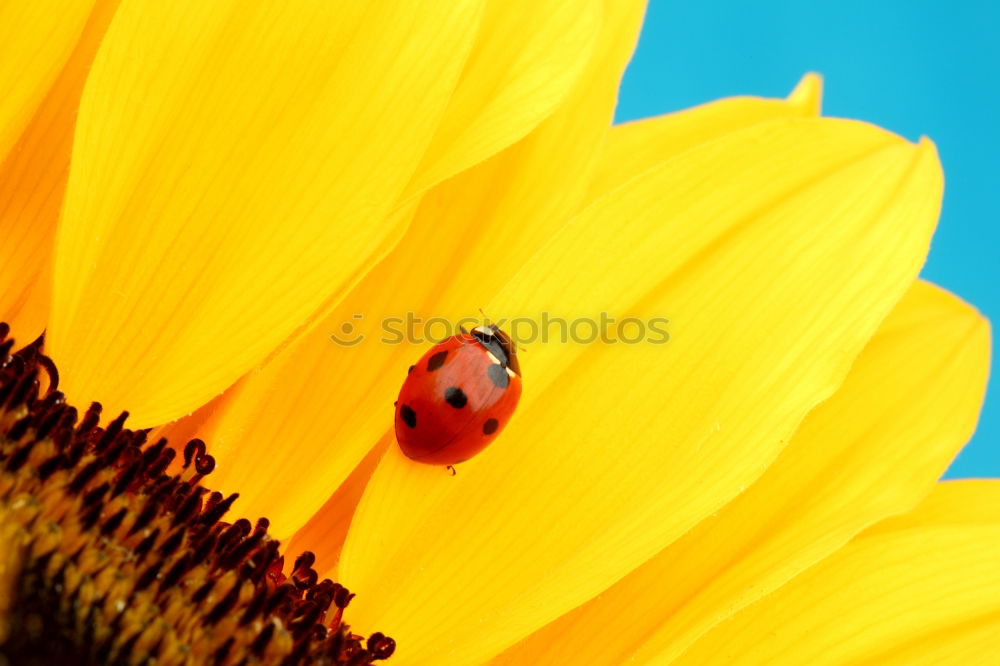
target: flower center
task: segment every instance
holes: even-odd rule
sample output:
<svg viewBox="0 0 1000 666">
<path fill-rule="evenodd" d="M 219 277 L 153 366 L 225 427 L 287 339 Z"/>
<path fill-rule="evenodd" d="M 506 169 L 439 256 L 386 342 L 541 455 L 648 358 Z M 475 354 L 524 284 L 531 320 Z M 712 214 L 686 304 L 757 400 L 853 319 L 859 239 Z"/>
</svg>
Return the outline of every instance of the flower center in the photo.
<svg viewBox="0 0 1000 666">
<path fill-rule="evenodd" d="M 215 464 L 201 440 L 192 440 L 183 449 L 183 470 L 177 474 L 166 473 L 176 454 L 164 438 L 149 445 L 146 432 L 125 429 L 126 413 L 101 429 L 101 406 L 94 402 L 81 418 L 57 389 L 58 377 L 52 362 L 42 353 L 41 340 L 14 353 L 7 326 L 0 323 L 0 664 L 82 663 L 233 664 L 368 664 L 391 656 L 396 643 L 379 632 L 365 638 L 350 632 L 341 615 L 354 595 L 332 580 L 318 581 L 312 552 L 301 553 L 286 576 L 278 542 L 267 535 L 268 519 L 222 521 L 238 495 L 224 497 L 200 484 Z"/>
</svg>

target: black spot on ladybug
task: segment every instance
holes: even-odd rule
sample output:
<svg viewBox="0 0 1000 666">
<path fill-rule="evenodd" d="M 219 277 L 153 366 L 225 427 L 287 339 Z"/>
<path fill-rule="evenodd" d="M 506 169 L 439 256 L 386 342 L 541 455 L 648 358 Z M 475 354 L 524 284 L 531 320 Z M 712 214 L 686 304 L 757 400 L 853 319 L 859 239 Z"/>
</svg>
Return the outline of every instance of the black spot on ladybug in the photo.
<svg viewBox="0 0 1000 666">
<path fill-rule="evenodd" d="M 454 387 L 450 387 L 445 390 L 444 395 L 446 401 L 454 408 L 463 408 L 467 403 L 467 396 L 460 388 Z"/>
<path fill-rule="evenodd" d="M 408 369 L 407 374 L 410 374 L 415 369 L 415 365 L 411 365 Z"/>
<path fill-rule="evenodd" d="M 431 372 L 440 368 L 444 363 L 448 354 L 448 350 L 444 350 L 433 355 L 427 360 L 427 370 Z"/>
<path fill-rule="evenodd" d="M 491 418 L 484 422 L 482 429 L 485 435 L 491 435 L 498 429 L 499 423 L 497 419 Z"/>
<path fill-rule="evenodd" d="M 488 376 L 495 386 L 501 389 L 506 389 L 509 384 L 509 376 L 505 368 L 499 364 L 490 364 L 487 373 Z"/>
<path fill-rule="evenodd" d="M 415 411 L 408 405 L 403 404 L 400 410 L 400 416 L 404 423 L 410 428 L 415 428 L 417 421 L 417 417 Z"/>
</svg>

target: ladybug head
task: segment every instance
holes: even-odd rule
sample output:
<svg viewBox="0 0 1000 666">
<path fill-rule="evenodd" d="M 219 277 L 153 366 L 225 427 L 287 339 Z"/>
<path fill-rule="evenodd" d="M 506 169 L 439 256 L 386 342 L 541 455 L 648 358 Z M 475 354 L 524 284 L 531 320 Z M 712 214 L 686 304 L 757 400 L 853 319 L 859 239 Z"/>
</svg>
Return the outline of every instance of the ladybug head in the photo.
<svg viewBox="0 0 1000 666">
<path fill-rule="evenodd" d="M 510 337 L 498 327 L 494 325 L 476 327 L 471 334 L 477 341 L 499 360 L 502 366 L 509 369 L 517 375 L 521 375 L 519 364 L 516 354 L 516 349 Z"/>
</svg>

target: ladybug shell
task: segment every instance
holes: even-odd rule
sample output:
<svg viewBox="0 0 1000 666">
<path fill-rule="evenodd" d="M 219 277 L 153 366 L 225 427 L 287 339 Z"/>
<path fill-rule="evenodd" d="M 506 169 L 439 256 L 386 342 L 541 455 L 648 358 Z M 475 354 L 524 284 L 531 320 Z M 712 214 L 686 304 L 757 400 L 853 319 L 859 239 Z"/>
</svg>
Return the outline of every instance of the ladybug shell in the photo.
<svg viewBox="0 0 1000 666">
<path fill-rule="evenodd" d="M 521 392 L 521 379 L 516 362 L 504 363 L 473 336 L 463 332 L 434 346 L 412 367 L 400 391 L 395 411 L 395 432 L 400 448 L 407 457 L 422 463 L 440 465 L 452 465 L 469 459 L 478 453 L 497 437 L 509 420 L 518 402 Z"/>
</svg>

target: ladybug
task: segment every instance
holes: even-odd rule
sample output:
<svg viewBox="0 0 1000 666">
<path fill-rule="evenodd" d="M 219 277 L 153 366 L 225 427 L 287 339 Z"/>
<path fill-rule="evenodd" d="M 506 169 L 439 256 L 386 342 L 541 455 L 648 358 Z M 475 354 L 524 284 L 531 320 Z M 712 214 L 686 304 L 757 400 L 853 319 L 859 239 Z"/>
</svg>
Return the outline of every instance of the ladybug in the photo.
<svg viewBox="0 0 1000 666">
<path fill-rule="evenodd" d="M 395 404 L 395 433 L 402 452 L 408 457 L 421 463 L 449 466 L 472 458 L 498 436 L 513 414 L 521 394 L 521 375 L 515 349 L 510 338 L 496 326 L 479 326 L 469 333 L 465 329 L 431 348 L 409 371 Z"/>
</svg>

